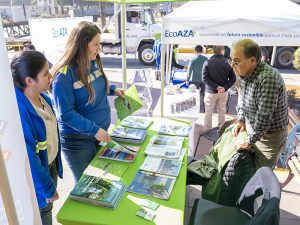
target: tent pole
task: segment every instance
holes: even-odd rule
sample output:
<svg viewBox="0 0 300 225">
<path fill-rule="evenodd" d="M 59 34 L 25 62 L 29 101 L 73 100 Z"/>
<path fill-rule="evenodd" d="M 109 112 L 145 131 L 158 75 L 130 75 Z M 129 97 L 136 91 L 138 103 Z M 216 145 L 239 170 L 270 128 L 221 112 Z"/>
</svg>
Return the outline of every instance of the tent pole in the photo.
<svg viewBox="0 0 300 225">
<path fill-rule="evenodd" d="M 272 67 L 274 65 L 276 52 L 277 48 L 277 46 L 273 46 L 272 56 L 271 59 L 271 63 L 270 63 Z"/>
<path fill-rule="evenodd" d="M 162 23 L 161 40 L 161 103 L 160 101 L 161 107 L 161 117 L 164 117 L 164 89 L 165 67 L 165 59 L 166 61 L 165 55 L 166 47 L 164 33 L 164 24 L 165 22 L 163 17 L 162 19 Z"/>
<path fill-rule="evenodd" d="M 170 84 L 170 78 L 172 71 L 172 66 L 173 50 L 173 44 L 171 44 L 170 46 L 169 44 L 168 59 L 167 70 L 166 79 L 166 83 L 167 85 Z"/>
<path fill-rule="evenodd" d="M 123 3 L 121 5 L 121 38 L 122 56 L 122 85 L 123 89 L 127 89 L 127 85 L 126 68 L 126 33 L 125 34 L 126 28 L 126 5 L 127 4 Z"/>
<path fill-rule="evenodd" d="M 160 101 L 161 107 L 161 115 L 159 116 L 164 117 L 164 88 L 165 72 L 165 57 L 166 45 L 165 43 L 164 45 L 162 40 L 161 53 L 161 103 Z"/>
<path fill-rule="evenodd" d="M 13 196 L 10 188 L 9 181 L 6 169 L 5 162 L 3 158 L 1 147 L 0 145 L 0 175 L 1 179 L 0 186 L 0 190 L 3 202 L 5 209 L 8 222 L 11 225 L 19 225 L 19 223 L 16 208 L 14 202 Z"/>
</svg>

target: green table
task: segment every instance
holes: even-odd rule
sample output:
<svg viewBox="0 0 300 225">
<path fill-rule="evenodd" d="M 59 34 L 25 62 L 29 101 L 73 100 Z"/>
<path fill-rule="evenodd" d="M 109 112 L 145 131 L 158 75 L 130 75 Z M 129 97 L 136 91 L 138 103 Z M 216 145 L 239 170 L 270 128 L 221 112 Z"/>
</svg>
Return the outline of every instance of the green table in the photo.
<svg viewBox="0 0 300 225">
<path fill-rule="evenodd" d="M 105 207 L 91 205 L 77 201 L 68 198 L 60 210 L 57 216 L 57 221 L 64 225 L 119 225 L 132 225 L 136 224 L 141 225 L 148 225 L 152 224 L 161 225 L 182 225 L 184 222 L 184 213 L 185 205 L 186 185 L 187 161 L 187 154 L 186 152 L 181 170 L 178 176 L 173 190 L 169 200 L 163 200 L 142 195 L 126 192 L 115 210 L 104 208 Z M 138 170 L 144 161 L 146 156 L 144 151 L 151 137 L 156 134 L 158 129 L 163 122 L 170 122 L 170 120 L 159 118 L 153 118 L 154 122 L 148 129 L 148 135 L 144 142 L 141 146 L 135 161 L 131 164 L 122 178 L 121 181 L 125 183 L 126 187 L 130 184 Z M 159 208 L 156 211 L 156 218 L 151 222 L 137 216 L 136 213 L 140 207 L 140 206 L 127 197 L 132 196 L 144 199 L 150 199 L 160 204 Z M 97 157 L 90 163 L 96 165 L 95 160 L 102 160 Z M 187 137 L 184 143 L 184 148 L 188 147 Z"/>
</svg>

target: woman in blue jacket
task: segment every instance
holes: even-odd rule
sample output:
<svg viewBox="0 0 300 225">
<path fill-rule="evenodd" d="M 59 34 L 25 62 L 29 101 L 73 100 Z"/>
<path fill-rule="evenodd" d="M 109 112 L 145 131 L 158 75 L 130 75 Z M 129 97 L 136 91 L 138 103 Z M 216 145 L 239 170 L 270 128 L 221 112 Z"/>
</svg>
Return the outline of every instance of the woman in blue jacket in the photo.
<svg viewBox="0 0 300 225">
<path fill-rule="evenodd" d="M 111 139 L 107 132 L 111 121 L 111 112 L 107 96 L 108 94 L 112 95 L 123 96 L 123 90 L 117 88 L 113 85 L 109 86 L 108 81 L 103 69 L 99 54 L 101 37 L 99 28 L 93 23 L 82 21 L 72 30 L 69 37 L 62 57 L 57 64 L 53 66 L 52 71 L 54 77 L 52 83 L 52 91 L 58 119 L 62 148 L 67 162 L 71 169 L 76 183 L 89 163 L 95 156 L 99 148 L 97 148 L 99 141 L 110 141 Z"/>
<path fill-rule="evenodd" d="M 41 217 L 43 225 L 52 225 L 52 212 L 53 202 L 59 198 L 56 188 L 58 174 L 62 179 L 62 166 L 60 154 L 60 147 L 57 122 L 49 97 L 42 92 L 49 90 L 50 84 L 50 77 L 48 61 L 43 54 L 37 51 L 22 51 L 13 58 L 11 65 L 12 73 L 19 110 L 30 166 Z"/>
</svg>

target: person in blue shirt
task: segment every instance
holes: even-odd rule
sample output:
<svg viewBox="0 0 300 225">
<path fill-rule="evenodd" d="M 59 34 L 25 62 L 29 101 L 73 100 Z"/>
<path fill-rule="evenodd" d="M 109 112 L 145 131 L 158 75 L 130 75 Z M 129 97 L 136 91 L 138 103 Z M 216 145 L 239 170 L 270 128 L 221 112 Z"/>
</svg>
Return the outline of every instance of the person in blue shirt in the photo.
<svg viewBox="0 0 300 225">
<path fill-rule="evenodd" d="M 58 127 L 57 122 L 50 99 L 44 92 L 49 90 L 51 74 L 49 72 L 49 66 L 47 60 L 43 54 L 37 51 L 32 50 L 30 51 L 22 51 L 14 57 L 11 63 L 11 68 L 19 110 L 27 151 L 38 204 L 43 225 L 52 225 L 52 214 L 53 202 L 59 198 L 56 188 L 58 174 L 62 179 L 62 166 L 58 133 Z"/>
<path fill-rule="evenodd" d="M 155 41 L 153 46 L 153 50 L 155 55 L 156 65 L 156 70 L 155 72 L 156 80 L 161 80 L 160 63 L 161 65 L 161 42 L 160 37 L 161 39 L 161 33 L 156 33 L 155 36 Z"/>
<path fill-rule="evenodd" d="M 100 58 L 100 50 L 101 33 L 99 28 L 94 24 L 90 22 L 82 21 L 72 30 L 69 37 L 62 57 L 52 69 L 54 76 L 52 82 L 52 92 L 55 104 L 61 138 L 62 151 L 71 170 L 76 184 L 85 169 L 98 152 L 98 147 L 99 141 L 103 141 L 107 142 L 112 140 L 107 132 L 111 122 L 111 111 L 107 97 L 107 95 L 115 95 L 123 97 L 124 91 L 113 85 L 109 86 Z"/>
</svg>

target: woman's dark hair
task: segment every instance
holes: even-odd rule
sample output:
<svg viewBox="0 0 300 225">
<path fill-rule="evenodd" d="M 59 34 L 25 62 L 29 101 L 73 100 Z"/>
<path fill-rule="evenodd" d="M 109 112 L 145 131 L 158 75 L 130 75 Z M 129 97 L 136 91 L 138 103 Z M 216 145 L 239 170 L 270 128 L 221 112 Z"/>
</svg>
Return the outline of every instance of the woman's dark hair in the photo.
<svg viewBox="0 0 300 225">
<path fill-rule="evenodd" d="M 25 80 L 26 77 L 31 77 L 32 79 L 36 79 L 39 73 L 43 68 L 47 62 L 47 60 L 44 55 L 40 52 L 36 51 L 22 51 L 14 56 L 11 63 L 11 68 L 14 84 L 15 86 L 19 88 L 23 91 L 27 86 Z"/>
</svg>

